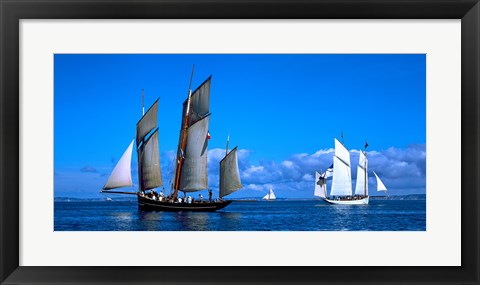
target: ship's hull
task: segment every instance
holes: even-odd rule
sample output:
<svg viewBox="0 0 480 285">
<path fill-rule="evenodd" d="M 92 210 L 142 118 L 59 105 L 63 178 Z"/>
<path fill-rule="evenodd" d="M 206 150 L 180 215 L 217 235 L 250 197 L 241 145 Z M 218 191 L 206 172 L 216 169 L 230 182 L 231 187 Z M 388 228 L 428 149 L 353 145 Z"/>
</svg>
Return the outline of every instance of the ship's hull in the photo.
<svg viewBox="0 0 480 285">
<path fill-rule="evenodd" d="M 203 202 L 187 203 L 176 203 L 163 201 L 159 201 L 155 200 L 145 197 L 137 196 L 139 208 L 143 210 L 158 211 L 183 211 L 206 212 L 211 212 L 219 210 L 224 208 L 229 205 L 232 201 Z"/>
<path fill-rule="evenodd" d="M 354 200 L 332 200 L 329 199 L 327 198 L 323 200 L 327 202 L 327 203 L 341 205 L 367 205 L 369 202 L 369 197 L 366 197 L 366 198 Z"/>
</svg>

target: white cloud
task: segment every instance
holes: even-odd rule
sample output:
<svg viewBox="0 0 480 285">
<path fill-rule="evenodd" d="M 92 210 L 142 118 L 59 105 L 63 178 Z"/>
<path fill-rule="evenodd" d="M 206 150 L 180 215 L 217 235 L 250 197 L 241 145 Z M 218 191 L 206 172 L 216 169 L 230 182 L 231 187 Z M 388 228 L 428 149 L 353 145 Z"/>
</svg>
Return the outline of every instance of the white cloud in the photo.
<svg viewBox="0 0 480 285">
<path fill-rule="evenodd" d="M 306 174 L 304 175 L 303 175 L 302 179 L 305 181 L 314 181 L 314 178 L 312 174 Z"/>
<path fill-rule="evenodd" d="M 278 163 L 274 161 L 261 161 L 255 164 L 249 162 L 250 150 L 238 149 L 237 156 L 243 187 L 244 188 L 228 197 L 259 197 L 269 189 L 273 188 L 278 197 L 313 197 L 313 184 L 315 171 L 325 171 L 332 163 L 334 149 L 319 150 L 311 154 L 305 153 L 293 154 Z M 402 149 L 392 147 L 381 151 L 368 151 L 367 156 L 369 160 L 369 179 L 370 189 L 375 189 L 376 181 L 371 171 L 375 171 L 382 179 L 391 194 L 425 193 L 426 175 L 426 151 L 425 144 L 418 144 Z M 61 169 L 55 169 L 55 196 L 61 196 L 65 193 L 74 192 L 78 194 L 88 192 L 93 196 L 97 196 L 98 191 L 104 184 L 113 167 L 95 167 L 98 173 L 88 172 L 83 172 L 78 168 L 67 172 Z M 209 185 L 214 191 L 218 191 L 219 179 L 219 162 L 225 155 L 225 149 L 216 148 L 208 151 L 208 157 Z M 175 151 L 167 151 L 161 153 L 162 174 L 165 188 L 170 189 L 171 181 L 173 174 L 175 159 Z M 356 178 L 356 166 L 359 156 L 359 150 L 351 150 L 352 177 Z M 133 184 L 137 183 L 137 170 L 133 162 L 132 171 Z"/>
</svg>

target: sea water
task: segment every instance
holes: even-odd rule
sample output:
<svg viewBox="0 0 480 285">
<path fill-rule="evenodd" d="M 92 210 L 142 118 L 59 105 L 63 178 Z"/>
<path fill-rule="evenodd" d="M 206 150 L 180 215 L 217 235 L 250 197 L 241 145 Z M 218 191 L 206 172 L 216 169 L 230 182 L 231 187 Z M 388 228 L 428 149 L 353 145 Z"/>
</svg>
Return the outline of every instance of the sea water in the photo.
<svg viewBox="0 0 480 285">
<path fill-rule="evenodd" d="M 330 205 L 320 200 L 280 200 L 269 202 L 264 201 L 244 202 L 234 202 L 222 210 L 215 212 L 176 212 L 144 211 L 139 209 L 136 200 L 91 201 L 55 201 L 54 208 L 54 231 L 61 231 L 426 231 L 426 199 L 379 199 L 370 199 L 369 205 Z"/>
</svg>

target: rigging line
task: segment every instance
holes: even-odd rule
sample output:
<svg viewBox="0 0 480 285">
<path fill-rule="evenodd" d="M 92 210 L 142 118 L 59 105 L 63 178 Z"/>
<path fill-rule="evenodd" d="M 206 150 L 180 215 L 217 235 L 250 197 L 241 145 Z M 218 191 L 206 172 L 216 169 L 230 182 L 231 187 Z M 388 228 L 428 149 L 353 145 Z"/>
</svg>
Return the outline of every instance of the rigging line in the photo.
<svg viewBox="0 0 480 285">
<path fill-rule="evenodd" d="M 344 160 L 339 157 L 335 155 L 333 156 L 335 157 L 344 164 L 349 167 L 350 167 L 350 165 L 344 161 Z"/>
</svg>

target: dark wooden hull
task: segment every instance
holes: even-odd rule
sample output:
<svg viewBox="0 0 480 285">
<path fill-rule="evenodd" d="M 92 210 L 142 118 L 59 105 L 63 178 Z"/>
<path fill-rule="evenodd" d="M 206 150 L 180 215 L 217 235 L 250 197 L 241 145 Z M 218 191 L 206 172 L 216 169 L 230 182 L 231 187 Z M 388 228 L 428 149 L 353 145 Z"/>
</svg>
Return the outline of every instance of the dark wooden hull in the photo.
<svg viewBox="0 0 480 285">
<path fill-rule="evenodd" d="M 199 203 L 176 203 L 156 201 L 145 197 L 137 196 L 139 208 L 143 210 L 158 211 L 184 211 L 207 212 L 211 212 L 219 210 L 229 205 L 232 201 L 205 202 Z"/>
</svg>

